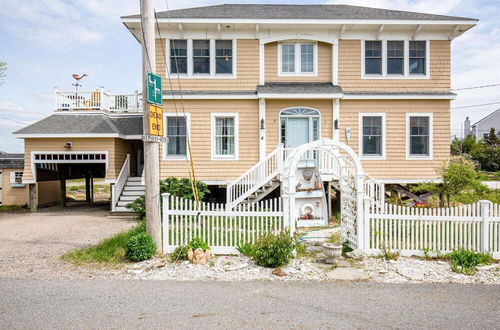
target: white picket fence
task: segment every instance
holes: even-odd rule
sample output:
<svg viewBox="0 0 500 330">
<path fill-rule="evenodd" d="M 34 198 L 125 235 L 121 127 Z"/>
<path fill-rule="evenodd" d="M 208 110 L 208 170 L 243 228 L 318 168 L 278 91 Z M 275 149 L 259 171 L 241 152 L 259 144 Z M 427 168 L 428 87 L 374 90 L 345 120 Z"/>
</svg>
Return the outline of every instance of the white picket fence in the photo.
<svg viewBox="0 0 500 330">
<path fill-rule="evenodd" d="M 383 248 L 395 251 L 400 251 L 402 255 L 422 255 L 424 250 L 446 252 L 461 248 L 482 252 L 490 253 L 496 258 L 500 258 L 500 204 L 495 204 L 489 201 L 480 201 L 474 204 L 447 208 L 411 208 L 385 203 L 383 208 L 376 207 L 369 199 L 365 199 L 364 206 L 364 248 L 369 251 L 378 252 Z"/>
<path fill-rule="evenodd" d="M 178 246 L 187 245 L 189 241 L 196 237 L 206 242 L 215 254 L 238 254 L 237 247 L 244 243 L 253 243 L 262 234 L 268 232 L 279 232 L 290 226 L 284 222 L 284 213 L 281 198 L 272 199 L 252 204 L 240 204 L 230 208 L 227 204 L 201 202 L 197 203 L 193 200 L 189 200 L 166 194 L 162 194 L 163 234 L 163 253 L 170 253 Z"/>
</svg>

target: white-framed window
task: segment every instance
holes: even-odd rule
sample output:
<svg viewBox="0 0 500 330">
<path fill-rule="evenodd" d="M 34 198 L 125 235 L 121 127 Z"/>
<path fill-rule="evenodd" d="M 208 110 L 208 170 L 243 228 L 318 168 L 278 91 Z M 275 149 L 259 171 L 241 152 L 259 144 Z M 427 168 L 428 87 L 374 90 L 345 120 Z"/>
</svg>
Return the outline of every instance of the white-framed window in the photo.
<svg viewBox="0 0 500 330">
<path fill-rule="evenodd" d="M 314 76 L 317 75 L 317 43 L 307 43 L 286 42 L 278 44 L 278 60 L 279 76 L 298 75 Z"/>
<path fill-rule="evenodd" d="M 165 136 L 169 138 L 169 142 L 164 145 L 164 160 L 185 160 L 188 155 L 188 140 L 190 132 L 190 113 L 183 114 L 169 113 L 165 113 L 165 117 L 164 120 L 166 129 L 165 132 Z"/>
<path fill-rule="evenodd" d="M 364 79 L 430 79 L 430 44 L 428 40 L 423 41 L 403 40 L 361 40 L 361 77 Z"/>
<path fill-rule="evenodd" d="M 167 74 L 171 73 L 181 78 L 236 78 L 236 40 L 214 39 L 170 39 L 166 44 L 170 58 L 167 62 Z"/>
<path fill-rule="evenodd" d="M 430 160 L 433 156 L 433 117 L 432 113 L 407 113 L 406 118 L 406 147 L 407 159 L 416 160 L 422 159 L 425 160 Z"/>
<path fill-rule="evenodd" d="M 11 171 L 10 174 L 10 186 L 13 187 L 23 187 L 25 186 L 22 181 L 23 173 L 22 171 Z"/>
<path fill-rule="evenodd" d="M 211 113 L 212 159 L 217 160 L 237 160 L 239 156 L 239 118 L 238 113 Z"/>
<path fill-rule="evenodd" d="M 361 159 L 372 159 L 381 160 L 385 159 L 386 153 L 386 113 L 359 113 L 359 154 Z"/>
</svg>

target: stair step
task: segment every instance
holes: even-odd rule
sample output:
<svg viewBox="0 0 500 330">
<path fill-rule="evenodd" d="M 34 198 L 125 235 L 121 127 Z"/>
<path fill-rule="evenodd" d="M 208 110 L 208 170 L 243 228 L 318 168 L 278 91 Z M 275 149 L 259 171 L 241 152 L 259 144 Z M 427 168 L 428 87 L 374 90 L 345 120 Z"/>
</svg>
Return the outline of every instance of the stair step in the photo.
<svg viewBox="0 0 500 330">
<path fill-rule="evenodd" d="M 125 191 L 125 189 L 122 193 L 122 196 L 138 196 L 136 197 L 144 196 L 144 193 L 139 191 Z"/>
<path fill-rule="evenodd" d="M 142 181 L 142 177 L 129 177 L 127 180 L 127 181 L 131 181 L 138 182 L 136 181 L 140 182 Z"/>
<path fill-rule="evenodd" d="M 121 201 L 118 201 L 116 205 L 118 206 L 122 206 L 127 207 L 125 206 L 132 202 L 133 201 L 129 201 L 125 200 L 126 201 L 119 200 Z"/>
<path fill-rule="evenodd" d="M 126 184 L 126 186 L 144 186 L 141 181 L 127 181 Z"/>
<path fill-rule="evenodd" d="M 121 195 L 119 201 L 125 201 L 130 202 L 135 200 L 136 198 L 140 197 L 142 197 L 137 194 L 135 195 Z"/>
<path fill-rule="evenodd" d="M 134 212 L 130 210 L 123 206 L 116 206 L 115 208 L 115 212 L 127 212 L 132 213 Z"/>
<path fill-rule="evenodd" d="M 124 187 L 124 191 L 145 191 L 145 186 L 141 185 L 142 186 L 131 186 L 127 185 Z"/>
</svg>

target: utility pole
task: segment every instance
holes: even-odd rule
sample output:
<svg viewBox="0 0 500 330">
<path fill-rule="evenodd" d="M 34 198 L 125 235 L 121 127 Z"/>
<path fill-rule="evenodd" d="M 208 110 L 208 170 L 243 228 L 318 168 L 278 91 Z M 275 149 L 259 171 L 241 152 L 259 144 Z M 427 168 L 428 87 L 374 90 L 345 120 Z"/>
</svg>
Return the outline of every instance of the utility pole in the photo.
<svg viewBox="0 0 500 330">
<path fill-rule="evenodd" d="M 159 203 L 161 197 L 159 189 L 159 151 L 158 142 L 144 141 L 145 200 L 146 216 L 146 226 L 147 232 L 153 239 L 156 243 L 158 252 L 161 252 L 162 248 L 161 231 L 161 221 Z M 147 98 L 147 72 L 155 73 L 155 37 L 154 24 L 155 20 L 154 13 L 153 0 L 140 0 L 142 27 L 142 86 L 143 108 L 143 128 L 144 134 L 148 134 L 149 128 L 149 106 Z"/>
</svg>

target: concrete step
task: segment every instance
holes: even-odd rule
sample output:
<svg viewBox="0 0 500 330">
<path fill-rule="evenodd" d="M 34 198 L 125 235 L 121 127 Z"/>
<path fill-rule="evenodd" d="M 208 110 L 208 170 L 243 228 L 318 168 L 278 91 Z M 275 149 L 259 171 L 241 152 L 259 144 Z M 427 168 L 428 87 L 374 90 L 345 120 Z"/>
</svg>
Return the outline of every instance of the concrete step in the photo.
<svg viewBox="0 0 500 330">
<path fill-rule="evenodd" d="M 131 186 L 127 185 L 124 187 L 124 191 L 145 191 L 145 186 L 141 185 L 142 186 Z"/>
<path fill-rule="evenodd" d="M 136 197 L 144 196 L 144 193 L 139 191 L 125 191 L 125 189 L 122 193 L 122 196 L 138 196 Z"/>
<path fill-rule="evenodd" d="M 138 180 L 138 182 L 142 181 L 142 177 L 130 177 L 126 180 L 128 181 L 132 181 L 137 182 Z"/>
</svg>

